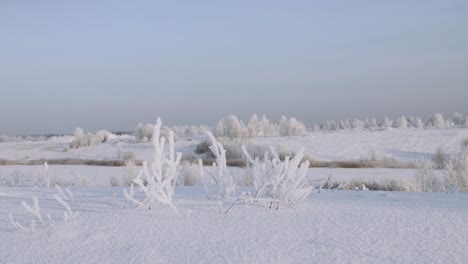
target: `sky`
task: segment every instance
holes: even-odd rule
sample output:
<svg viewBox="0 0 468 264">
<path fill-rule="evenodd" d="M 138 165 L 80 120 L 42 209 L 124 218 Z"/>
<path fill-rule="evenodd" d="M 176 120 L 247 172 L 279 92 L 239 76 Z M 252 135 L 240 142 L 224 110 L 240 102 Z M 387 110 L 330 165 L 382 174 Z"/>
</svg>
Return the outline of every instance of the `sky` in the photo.
<svg viewBox="0 0 468 264">
<path fill-rule="evenodd" d="M 212 125 L 223 116 L 234 113 L 246 121 L 252 113 L 265 114 L 275 121 L 282 115 L 297 117 L 306 123 L 317 123 L 332 119 L 410 115 L 425 117 L 434 112 L 450 113 L 457 112 L 468 114 L 468 1 L 437 0 L 353 1 L 318 0 L 314 1 L 242 1 L 42 1 L 0 0 L 0 134 L 71 133 L 77 125 L 88 131 L 103 129 L 114 131 L 131 130 L 140 122 L 153 122 L 159 115 L 167 125 L 198 124 Z"/>
</svg>

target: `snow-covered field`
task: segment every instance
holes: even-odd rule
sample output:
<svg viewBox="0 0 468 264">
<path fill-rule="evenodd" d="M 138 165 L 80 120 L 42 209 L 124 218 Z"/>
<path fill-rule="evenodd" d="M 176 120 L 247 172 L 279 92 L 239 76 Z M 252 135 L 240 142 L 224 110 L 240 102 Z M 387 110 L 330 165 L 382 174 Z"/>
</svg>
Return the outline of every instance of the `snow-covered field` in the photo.
<svg viewBox="0 0 468 264">
<path fill-rule="evenodd" d="M 448 154 L 459 152 L 462 141 L 468 138 L 468 128 L 436 128 L 420 129 L 408 128 L 406 129 L 392 129 L 377 131 L 356 131 L 350 130 L 331 132 L 320 132 L 312 133 L 302 137 L 261 137 L 239 140 L 239 144 L 263 145 L 276 147 L 281 151 L 297 151 L 300 147 L 304 147 L 306 156 L 321 161 L 332 161 L 368 159 L 376 155 L 379 159 L 387 158 L 402 161 L 412 161 L 420 159 L 431 159 L 439 146 Z M 138 160 L 148 160 L 152 158 L 153 148 L 151 143 L 135 143 L 133 138 L 128 136 L 115 137 L 103 144 L 76 149 L 68 148 L 73 140 L 73 136 L 65 136 L 37 142 L 18 142 L 0 143 L 0 160 L 17 160 L 58 159 L 68 158 L 81 159 L 108 160 L 121 159 L 124 152 L 133 152 Z M 204 137 L 182 138 L 176 142 L 176 150 L 185 154 L 192 153 L 196 146 Z"/>
<path fill-rule="evenodd" d="M 320 188 L 330 179 L 335 182 L 350 182 L 355 181 L 374 182 L 395 180 L 409 186 L 416 183 L 415 169 L 361 168 L 304 168 L 305 181 L 300 179 L 301 173 L 293 169 L 284 174 L 293 178 L 278 183 L 293 182 L 294 176 L 299 179 L 296 191 L 313 190 L 303 203 L 290 207 L 282 205 L 278 210 L 268 208 L 271 201 L 252 196 L 259 188 L 240 184 L 235 193 L 218 200 L 208 199 L 205 187 L 215 193 L 215 186 L 202 184 L 204 178 L 199 174 L 198 166 L 185 164 L 177 167 L 179 173 L 173 199 L 158 198 L 160 203 L 168 201 L 168 205 L 157 204 L 152 210 L 134 208 L 121 187 L 112 186 L 133 179 L 141 168 L 137 166 L 112 167 L 77 165 L 12 165 L 0 166 L 0 211 L 0 263 L 466 263 L 468 253 L 468 194 L 455 192 L 428 193 L 365 191 L 358 184 L 359 191 L 330 190 Z M 304 147 L 306 156 L 318 161 L 347 161 L 385 159 L 406 162 L 433 158 L 437 148 L 441 147 L 446 154 L 457 154 L 460 150 L 462 141 L 468 137 L 468 128 L 432 128 L 428 129 L 392 129 L 380 131 L 346 131 L 313 133 L 303 137 L 261 137 L 242 140 L 233 144 L 272 146 L 285 153 Z M 105 143 L 77 149 L 69 148 L 73 137 L 67 136 L 36 142 L 20 142 L 0 143 L 0 160 L 15 161 L 67 159 L 106 160 L 122 159 L 123 153 L 132 152 L 137 159 L 151 161 L 155 154 L 152 143 L 137 143 L 129 136 L 115 136 Z M 175 150 L 194 156 L 194 150 L 203 137 L 179 140 L 175 143 Z M 251 178 L 254 171 L 247 168 L 225 168 L 224 175 L 236 175 L 235 180 Z M 42 220 L 28 211 L 25 203 L 33 208 L 33 196 L 38 198 Z M 195 177 L 191 181 L 195 186 L 182 186 L 184 177 Z M 49 176 L 51 185 L 59 184 L 64 189 L 43 187 Z M 171 175 L 172 160 L 158 161 L 170 167 L 165 170 Z M 140 192 L 131 197 L 141 201 L 144 193 Z M 242 191 L 249 192 L 248 199 L 244 195 Z M 172 193 L 173 189 L 169 188 L 164 193 Z M 147 181 L 148 186 L 157 184 Z M 315 189 L 308 189 L 310 183 Z"/>
<path fill-rule="evenodd" d="M 76 202 L 70 206 L 79 212 L 79 216 L 71 222 L 63 223 L 62 207 L 52 198 L 55 188 L 0 188 L 0 258 L 2 263 L 465 263 L 468 258 L 468 194 L 422 193 L 327 191 L 310 196 L 302 206 L 296 209 L 267 210 L 261 205 L 237 204 L 226 214 L 219 214 L 218 202 L 206 200 L 202 188 L 192 187 L 177 188 L 175 200 L 179 215 L 168 207 L 160 206 L 154 210 L 122 209 L 125 203 L 121 188 L 72 188 Z M 31 196 L 37 196 L 42 211 L 50 213 L 58 227 L 37 228 L 34 234 L 15 230 L 8 220 L 8 213 L 12 214 L 16 221 L 27 224 L 33 217 L 19 204 L 24 200 L 31 204 Z"/>
</svg>

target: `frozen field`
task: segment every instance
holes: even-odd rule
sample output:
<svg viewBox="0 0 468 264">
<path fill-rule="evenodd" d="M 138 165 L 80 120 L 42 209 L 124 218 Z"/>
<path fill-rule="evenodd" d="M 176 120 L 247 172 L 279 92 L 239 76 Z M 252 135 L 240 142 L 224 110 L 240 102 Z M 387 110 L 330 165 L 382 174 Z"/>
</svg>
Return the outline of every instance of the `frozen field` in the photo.
<svg viewBox="0 0 468 264">
<path fill-rule="evenodd" d="M 333 161 L 370 159 L 373 155 L 380 159 L 386 158 L 401 161 L 412 161 L 420 159 L 431 159 L 439 146 L 448 154 L 459 152 L 462 141 L 468 137 L 468 128 L 443 128 L 409 129 L 393 129 L 378 131 L 344 131 L 311 133 L 303 137 L 262 137 L 240 140 L 237 144 L 260 145 L 277 147 L 281 151 L 297 151 L 300 147 L 304 147 L 306 156 L 319 161 Z M 48 160 L 68 158 L 79 159 L 110 160 L 121 159 L 124 152 L 132 152 L 139 160 L 148 160 L 152 158 L 153 148 L 151 143 L 136 143 L 132 136 L 115 136 L 103 144 L 75 149 L 70 149 L 69 146 L 73 139 L 70 135 L 37 142 L 20 142 L 0 143 L 0 160 L 31 160 L 44 159 Z M 197 137 L 192 139 L 182 138 L 176 142 L 176 150 L 185 154 L 192 154 L 196 146 L 205 137 Z"/>
<path fill-rule="evenodd" d="M 193 187 L 177 188 L 175 202 L 180 214 L 167 207 L 161 206 L 152 211 L 123 208 L 125 202 L 120 188 L 72 188 L 76 202 L 70 206 L 79 212 L 77 219 L 67 223 L 63 222 L 62 207 L 51 197 L 57 190 L 40 188 L 0 188 L 0 258 L 2 263 L 465 263 L 468 258 L 468 194 L 372 192 L 336 191 L 311 195 L 302 206 L 296 209 L 268 210 L 259 205 L 237 204 L 226 214 L 220 214 L 217 201 L 207 201 L 201 188 Z M 12 214 L 16 221 L 26 224 L 33 218 L 20 204 L 25 199 L 30 205 L 32 196 L 38 196 L 41 210 L 48 212 L 57 223 L 57 229 L 50 227 L 38 228 L 34 234 L 15 230 L 8 220 L 8 213 Z"/>
<path fill-rule="evenodd" d="M 214 200 L 208 199 L 204 187 L 210 189 L 216 186 L 202 184 L 209 176 L 201 177 L 197 165 L 184 164 L 172 167 L 179 173 L 170 183 L 175 189 L 173 204 L 177 210 L 161 203 L 169 200 L 162 198 L 153 210 L 137 209 L 130 205 L 118 183 L 129 183 L 142 168 L 137 166 L 112 167 L 81 165 L 48 165 L 10 165 L 0 167 L 0 213 L 0 263 L 466 263 L 468 255 L 468 194 L 455 192 L 430 193 L 367 191 L 362 182 L 368 183 L 396 181 L 410 192 L 416 182 L 415 169 L 360 168 L 304 168 L 304 174 L 297 186 L 296 193 L 309 187 L 304 203 L 293 207 L 282 206 L 277 210 L 267 208 L 270 200 L 255 199 L 249 196 L 259 189 L 252 182 L 253 169 L 233 167 L 224 169 L 224 182 L 229 174 L 235 176 L 236 193 Z M 303 137 L 276 137 L 245 139 L 234 144 L 270 145 L 286 153 L 304 147 L 307 156 L 319 161 L 343 161 L 368 160 L 374 157 L 405 162 L 433 158 L 436 149 L 440 147 L 450 155 L 460 151 L 462 142 L 468 135 L 467 128 L 437 129 L 424 130 L 398 129 L 379 131 L 345 131 L 329 133 L 316 133 Z M 107 143 L 76 149 L 68 148 L 73 137 L 62 137 L 38 142 L 0 143 L 0 159 L 10 161 L 69 159 L 112 160 L 122 158 L 122 153 L 133 152 L 137 159 L 152 161 L 155 152 L 152 143 L 135 143 L 130 136 L 114 136 Z M 205 138 L 181 139 L 175 143 L 175 150 L 192 156 L 198 143 Z M 41 219 L 28 212 L 27 205 L 33 206 L 32 197 L 38 197 Z M 290 170 L 280 184 L 292 182 L 300 173 Z M 56 188 L 36 187 L 45 185 L 46 174 L 50 177 L 50 184 L 63 186 L 63 194 Z M 155 161 L 171 167 L 171 155 L 167 153 Z M 334 191 L 322 188 L 328 179 L 337 184 Z M 357 191 L 336 190 L 354 181 L 362 181 L 350 188 Z M 272 183 L 278 175 L 262 175 Z M 287 163 L 278 159 L 275 169 Z M 134 197 L 141 201 L 144 193 L 140 192 Z M 193 186 L 185 186 L 187 176 Z M 266 194 L 276 191 L 276 187 L 271 187 Z M 250 192 L 247 199 L 244 195 L 242 191 Z M 66 190 L 66 185 L 70 187 L 72 196 Z"/>
</svg>

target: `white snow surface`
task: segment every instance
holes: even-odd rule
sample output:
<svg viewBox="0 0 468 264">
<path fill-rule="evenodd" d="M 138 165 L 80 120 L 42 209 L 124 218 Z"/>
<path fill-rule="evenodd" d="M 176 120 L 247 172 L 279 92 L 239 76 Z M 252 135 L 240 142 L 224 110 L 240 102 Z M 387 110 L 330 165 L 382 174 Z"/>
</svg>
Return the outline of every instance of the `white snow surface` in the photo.
<svg viewBox="0 0 468 264">
<path fill-rule="evenodd" d="M 432 158 L 437 148 L 442 147 L 445 152 L 449 154 L 457 153 L 460 149 L 461 142 L 468 137 L 468 128 L 453 128 L 405 129 L 391 129 L 379 131 L 360 131 L 350 130 L 330 132 L 321 132 L 311 133 L 303 137 L 261 137 L 239 140 L 239 144 L 263 145 L 277 147 L 285 151 L 297 151 L 300 147 L 304 147 L 306 155 L 316 160 L 323 161 L 334 161 L 368 159 L 372 152 L 379 158 L 389 158 L 402 161 L 408 161 Z M 114 136 L 107 142 L 99 145 L 74 149 L 68 149 L 73 139 L 70 135 L 37 142 L 18 142 L 0 143 L 0 159 L 10 160 L 60 159 L 65 158 L 106 160 L 120 159 L 124 152 L 133 152 L 137 159 L 150 160 L 153 156 L 153 147 L 151 143 L 135 143 L 131 136 Z M 176 150 L 184 154 L 192 153 L 198 142 L 204 138 L 181 139 L 176 142 Z"/>
<path fill-rule="evenodd" d="M 73 222 L 63 223 L 63 209 L 52 197 L 56 190 L 43 188 L 0 188 L 0 263 L 466 263 L 468 256 L 468 194 L 331 191 L 311 195 L 302 206 L 296 209 L 267 210 L 262 204 L 237 204 L 226 214 L 220 214 L 217 201 L 206 200 L 202 187 L 181 187 L 176 190 L 175 203 L 179 211 L 179 216 L 169 207 L 160 206 L 150 211 L 123 207 L 125 202 L 121 188 L 98 187 L 72 188 L 76 202 L 70 206 L 80 214 Z M 16 221 L 27 225 L 32 216 L 19 204 L 24 200 L 31 204 L 31 196 L 37 196 L 42 212 L 49 212 L 54 220 L 58 222 L 58 229 L 50 227 L 37 228 L 34 233 L 15 230 L 8 220 L 8 213 L 12 214 Z M 224 209 L 231 204 L 225 202 Z"/>
</svg>

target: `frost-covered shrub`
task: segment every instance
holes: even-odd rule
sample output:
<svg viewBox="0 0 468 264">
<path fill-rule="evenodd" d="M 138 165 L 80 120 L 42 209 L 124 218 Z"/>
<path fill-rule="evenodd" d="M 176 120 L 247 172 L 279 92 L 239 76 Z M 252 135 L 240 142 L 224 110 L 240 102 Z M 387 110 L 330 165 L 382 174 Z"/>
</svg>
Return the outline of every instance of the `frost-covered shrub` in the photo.
<svg viewBox="0 0 468 264">
<path fill-rule="evenodd" d="M 246 131 L 245 127 L 241 121 L 240 122 L 236 115 L 231 115 L 227 116 L 224 122 L 224 126 L 225 136 L 232 139 L 235 138 L 241 138 L 245 136 L 246 136 Z"/>
<path fill-rule="evenodd" d="M 434 173 L 433 169 L 434 165 L 432 161 L 428 160 L 421 160 L 416 163 L 416 167 L 415 178 L 417 187 L 419 191 L 424 192 L 437 192 L 442 190 L 442 186 L 441 183 Z"/>
<path fill-rule="evenodd" d="M 201 141 L 197 144 L 195 150 L 193 151 L 197 154 L 204 154 L 210 152 L 210 142 L 208 140 L 205 140 Z"/>
<path fill-rule="evenodd" d="M 392 127 L 392 121 L 387 117 L 385 117 L 383 122 L 382 124 L 382 128 L 384 129 L 388 129 Z"/>
<path fill-rule="evenodd" d="M 135 138 L 136 142 L 151 141 L 153 136 L 153 131 L 154 129 L 152 124 L 144 124 L 139 123 L 134 133 Z"/>
<path fill-rule="evenodd" d="M 304 155 L 304 149 L 299 150 L 291 160 L 288 155 L 283 162 L 272 149 L 270 157 L 269 152 L 265 152 L 263 159 L 258 157 L 252 158 L 244 146 L 243 148 L 244 154 L 250 164 L 250 172 L 253 182 L 253 186 L 255 190 L 254 199 L 261 200 L 271 203 L 269 207 L 278 209 L 279 206 L 294 207 L 303 202 L 311 192 L 313 187 L 307 182 L 306 177 L 309 166 L 309 161 L 302 162 Z"/>
<path fill-rule="evenodd" d="M 364 123 L 363 121 L 358 119 L 354 119 L 351 124 L 351 128 L 352 128 L 356 130 L 363 130 L 364 128 Z M 345 125 L 345 129 L 347 129 L 346 124 Z"/>
<path fill-rule="evenodd" d="M 32 205 L 30 205 L 25 201 L 21 201 L 21 206 L 29 213 L 34 217 L 29 222 L 29 227 L 27 228 L 25 224 L 21 224 L 20 222 L 16 221 L 10 212 L 9 217 L 10 222 L 14 228 L 20 231 L 24 231 L 34 233 L 37 228 L 41 228 L 52 227 L 58 229 L 57 222 L 52 219 L 51 215 L 40 208 L 38 199 L 35 195 L 32 198 Z M 65 223 L 75 219 L 78 215 L 78 211 L 73 211 L 69 202 L 74 203 L 74 197 L 72 192 L 67 188 L 63 191 L 59 186 L 55 186 L 58 192 L 53 197 L 56 201 L 62 205 L 66 209 L 63 213 L 64 221 Z"/>
<path fill-rule="evenodd" d="M 220 142 L 216 140 L 214 136 L 210 132 L 206 132 L 211 141 L 210 149 L 215 157 L 215 161 L 211 168 L 204 168 L 201 160 L 197 161 L 199 162 L 200 174 L 202 178 L 205 178 L 204 185 L 207 192 L 209 199 L 211 196 L 208 191 L 208 184 L 205 175 L 208 174 L 213 181 L 216 186 L 216 194 L 214 198 L 217 199 L 222 198 L 226 199 L 230 197 L 235 191 L 236 186 L 234 176 L 227 168 L 226 150 Z"/>
<path fill-rule="evenodd" d="M 397 118 L 395 124 L 394 122 L 394 127 L 397 128 L 406 128 L 408 127 L 408 123 L 406 117 L 404 116 L 402 116 Z"/>
<path fill-rule="evenodd" d="M 74 132 L 74 139 L 72 143 L 72 147 L 74 148 L 78 148 L 82 147 L 89 146 L 89 143 L 83 129 L 79 127 L 77 127 Z"/>
<path fill-rule="evenodd" d="M 302 136 L 306 134 L 307 130 L 306 131 L 306 126 L 300 121 L 295 118 L 292 117 L 288 119 L 287 118 L 283 116 L 279 122 L 279 134 L 282 136 Z"/>
<path fill-rule="evenodd" d="M 430 123 L 431 121 L 432 126 L 439 128 L 441 128 L 445 127 L 445 121 L 443 115 L 439 113 L 435 113 L 430 119 Z"/>
<path fill-rule="evenodd" d="M 192 186 L 197 185 L 200 181 L 201 176 L 200 173 L 200 169 L 198 164 L 189 163 L 181 166 L 181 169 L 179 179 L 180 185 L 187 186 Z"/>
<path fill-rule="evenodd" d="M 444 186 L 446 191 L 451 192 L 457 191 L 468 192 L 468 150 L 464 150 L 457 155 L 452 156 L 446 160 L 443 171 L 444 179 Z"/>
<path fill-rule="evenodd" d="M 95 138 L 98 143 L 103 143 L 107 142 L 112 133 L 109 132 L 105 130 L 101 130 L 96 132 Z"/>
<path fill-rule="evenodd" d="M 134 196 L 133 183 L 130 187 L 130 190 L 124 189 L 125 198 L 139 207 L 148 209 L 152 209 L 156 203 L 159 203 L 167 205 L 177 211 L 177 210 L 173 203 L 173 197 L 177 180 L 177 167 L 181 158 L 181 153 L 175 153 L 174 146 L 174 135 L 171 129 L 169 132 L 169 144 L 168 149 L 165 148 L 166 138 L 164 137 L 160 137 L 161 127 L 162 124 L 160 119 L 158 118 L 152 134 L 152 141 L 155 153 L 153 162 L 149 164 L 146 162 L 143 163 L 143 168 L 139 174 L 133 181 L 144 194 L 143 200 L 139 200 Z"/>
<path fill-rule="evenodd" d="M 71 144 L 71 148 L 76 148 L 87 147 L 93 145 L 100 144 L 106 142 L 111 134 L 111 133 L 104 130 L 98 131 L 95 136 L 91 133 L 87 133 L 85 134 L 83 129 L 78 127 L 75 130 L 74 135 L 74 139 Z"/>
<path fill-rule="evenodd" d="M 125 161 L 125 165 L 123 168 L 123 174 L 119 176 L 115 175 L 110 177 L 108 180 L 109 185 L 112 186 L 122 186 L 127 187 L 132 185 L 133 181 L 137 177 L 140 170 L 136 164 L 134 160 L 127 160 L 129 161 Z"/>
</svg>

